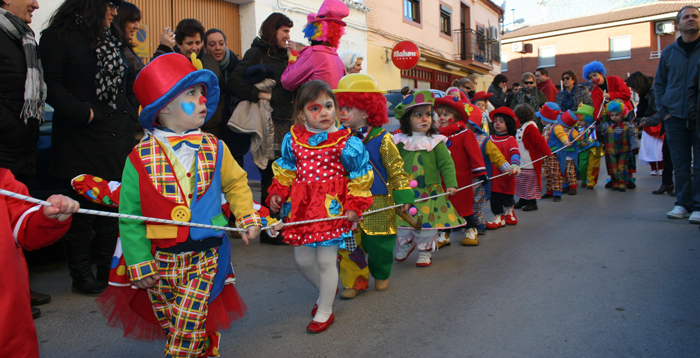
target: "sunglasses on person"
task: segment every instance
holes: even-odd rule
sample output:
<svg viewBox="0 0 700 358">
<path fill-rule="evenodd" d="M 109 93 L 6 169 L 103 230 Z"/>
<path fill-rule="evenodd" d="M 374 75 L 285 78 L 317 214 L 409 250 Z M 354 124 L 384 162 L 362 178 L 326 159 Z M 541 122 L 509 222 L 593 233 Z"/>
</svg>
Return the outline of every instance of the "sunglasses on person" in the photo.
<svg viewBox="0 0 700 358">
<path fill-rule="evenodd" d="M 534 81 L 523 81 L 524 84 L 531 85 L 535 83 Z"/>
<path fill-rule="evenodd" d="M 570 76 L 567 76 L 563 77 L 563 80 L 569 80 L 572 78 Z"/>
<path fill-rule="evenodd" d="M 107 5 L 111 10 L 116 10 L 120 7 L 117 5 L 116 5 L 112 2 L 108 2 Z"/>
</svg>

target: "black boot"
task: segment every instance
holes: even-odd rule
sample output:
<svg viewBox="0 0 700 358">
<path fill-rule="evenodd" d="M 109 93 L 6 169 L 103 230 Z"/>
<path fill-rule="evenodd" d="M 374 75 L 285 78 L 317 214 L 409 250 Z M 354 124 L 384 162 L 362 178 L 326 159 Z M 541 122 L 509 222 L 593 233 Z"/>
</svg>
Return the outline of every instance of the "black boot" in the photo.
<svg viewBox="0 0 700 358">
<path fill-rule="evenodd" d="M 91 268 L 91 246 L 94 233 L 91 229 L 93 221 L 83 215 L 74 215 L 70 231 L 64 237 L 66 254 L 70 273 L 73 279 L 72 287 L 72 291 L 76 293 L 93 296 L 98 295 L 106 289 L 107 284 L 99 281 L 95 278 Z"/>
<path fill-rule="evenodd" d="M 533 199 L 534 200 L 529 200 L 523 209 L 523 211 L 534 211 L 538 210 L 537 203 L 537 201 Z"/>
<path fill-rule="evenodd" d="M 527 205 L 528 201 L 524 199 L 519 199 L 519 200 L 514 206 L 515 209 L 519 209 L 522 208 Z"/>
<path fill-rule="evenodd" d="M 103 283 L 108 283 L 109 276 L 119 231 L 118 226 L 118 219 L 114 218 L 100 217 L 96 217 L 94 226 L 95 228 L 95 236 L 92 241 L 92 259 L 97 269 L 97 273 L 96 278 Z"/>
<path fill-rule="evenodd" d="M 652 191 L 653 194 L 657 194 L 658 195 L 663 194 L 667 192 L 670 194 L 672 194 L 674 190 L 674 185 L 666 185 L 662 184 L 658 190 Z"/>
</svg>

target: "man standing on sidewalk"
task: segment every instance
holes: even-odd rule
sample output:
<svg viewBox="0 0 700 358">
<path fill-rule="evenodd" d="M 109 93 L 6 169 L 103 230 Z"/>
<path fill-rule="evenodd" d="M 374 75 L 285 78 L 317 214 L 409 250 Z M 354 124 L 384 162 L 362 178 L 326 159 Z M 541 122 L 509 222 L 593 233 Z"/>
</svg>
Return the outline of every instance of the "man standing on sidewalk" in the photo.
<svg viewBox="0 0 700 358">
<path fill-rule="evenodd" d="M 676 191 L 677 200 L 673 209 L 667 213 L 668 218 L 681 219 L 690 216 L 689 223 L 700 224 L 700 142 L 696 126 L 698 90 L 698 63 L 700 59 L 700 12 L 696 6 L 685 6 L 677 14 L 676 23 L 681 35 L 675 42 L 664 49 L 657 69 L 654 87 L 656 95 L 659 118 L 663 118 L 671 156 L 675 171 Z M 694 161 L 693 167 L 695 175 L 690 174 L 691 161 Z M 656 124 L 643 122 L 639 126 L 647 126 Z"/>
</svg>

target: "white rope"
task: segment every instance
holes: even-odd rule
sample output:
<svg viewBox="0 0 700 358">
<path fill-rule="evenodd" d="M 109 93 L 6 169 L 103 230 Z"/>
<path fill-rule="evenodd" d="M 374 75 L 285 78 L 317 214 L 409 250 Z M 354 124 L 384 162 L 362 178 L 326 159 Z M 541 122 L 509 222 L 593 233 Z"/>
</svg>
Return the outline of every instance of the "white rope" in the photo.
<svg viewBox="0 0 700 358">
<path fill-rule="evenodd" d="M 220 226 L 178 221 L 142 216 L 94 210 L 80 208 L 77 212 L 81 214 L 128 219 L 166 224 L 227 231 L 246 232 L 248 229 L 243 229 L 224 226 Z M 17 199 L 45 206 L 53 206 L 50 202 L 41 200 L 2 189 L 0 189 L 0 194 Z M 345 219 L 349 216 L 338 216 L 334 217 L 285 223 L 282 226 L 290 226 L 314 223 L 319 222 Z M 552 152 L 554 154 L 569 147 L 591 129 L 596 124 L 592 124 L 581 132 L 569 145 Z M 364 212 L 363 217 L 365 216 L 403 206 L 404 204 L 395 205 Z M 417 202 L 424 201 L 442 196 L 449 195 L 449 192 L 444 193 L 415 200 Z M 460 188 L 457 191 L 463 190 L 485 182 L 482 180 Z M 503 173 L 488 179 L 490 180 L 510 174 L 508 173 Z M 546 158 L 546 156 L 532 161 L 524 166 L 537 162 Z M 268 230 L 276 225 L 267 225 L 260 230 Z"/>
</svg>

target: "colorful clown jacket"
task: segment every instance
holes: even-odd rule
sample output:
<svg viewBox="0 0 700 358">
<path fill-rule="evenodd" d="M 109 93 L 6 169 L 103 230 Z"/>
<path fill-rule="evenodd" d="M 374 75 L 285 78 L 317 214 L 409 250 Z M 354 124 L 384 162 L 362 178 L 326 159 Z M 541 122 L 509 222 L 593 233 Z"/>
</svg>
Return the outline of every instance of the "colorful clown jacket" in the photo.
<svg viewBox="0 0 700 358">
<path fill-rule="evenodd" d="M 414 202 L 414 194 L 409 185 L 408 175 L 404 170 L 404 162 L 395 144 L 392 135 L 380 127 L 374 127 L 370 126 L 354 132 L 357 137 L 362 139 L 369 156 L 369 161 L 374 172 L 374 179 L 371 189 L 373 200 L 370 210 L 379 209 L 397 204 L 409 204 Z M 397 233 L 396 216 L 396 209 L 389 209 L 364 217 L 360 224 L 364 232 L 370 235 L 393 235 Z"/>
<path fill-rule="evenodd" d="M 269 190 L 268 205 L 271 197 L 276 194 L 285 199 L 280 212 L 286 221 L 292 222 L 330 218 L 343 215 L 348 210 L 355 210 L 359 215 L 372 205 L 372 195 L 370 191 L 374 178 L 373 170 L 369 162 L 369 155 L 360 139 L 351 135 L 350 130 L 343 128 L 336 131 L 315 133 L 307 129 L 305 125 L 295 125 L 285 137 L 282 146 L 282 156 L 273 163 L 274 180 Z M 352 223 L 342 219 L 300 225 L 286 226 L 283 230 L 284 242 L 295 246 L 304 245 L 313 247 L 338 245 L 345 248 L 345 239 L 351 236 Z"/>
<path fill-rule="evenodd" d="M 152 135 L 147 135 L 133 150 L 126 163 L 122 180 L 119 209 L 120 213 L 204 224 L 225 226 L 228 222 L 220 206 L 222 192 L 237 220 L 237 226 L 243 228 L 261 224 L 260 218 L 254 209 L 252 193 L 247 182 L 247 175 L 233 159 L 227 147 L 213 135 L 202 133 L 192 166 L 189 170 L 182 165 L 171 148 Z M 191 239 L 196 241 L 211 238 L 223 238 L 223 243 L 219 248 L 219 262 L 230 261 L 230 245 L 223 231 L 140 221 L 120 218 L 120 232 L 125 261 L 132 281 L 142 279 L 157 273 L 153 254 L 157 248 L 168 248 Z M 214 291 L 229 273 L 230 270 L 219 270 L 215 279 Z"/>
</svg>

